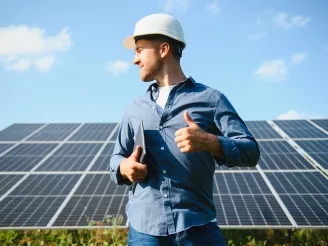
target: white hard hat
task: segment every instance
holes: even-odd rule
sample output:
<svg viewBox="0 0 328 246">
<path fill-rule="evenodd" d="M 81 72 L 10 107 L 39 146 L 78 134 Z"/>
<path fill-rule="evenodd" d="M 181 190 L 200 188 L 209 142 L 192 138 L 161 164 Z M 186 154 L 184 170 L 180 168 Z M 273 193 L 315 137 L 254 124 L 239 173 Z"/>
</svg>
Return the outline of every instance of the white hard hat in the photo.
<svg viewBox="0 0 328 246">
<path fill-rule="evenodd" d="M 182 42 L 184 45 L 183 50 L 186 46 L 186 43 L 184 39 L 184 35 L 182 27 L 179 21 L 173 17 L 169 15 L 165 14 L 153 14 L 143 18 L 137 22 L 135 27 L 133 36 L 130 36 L 125 39 L 123 43 L 125 48 L 130 49 L 135 49 L 135 37 L 140 36 L 154 34 L 160 34 L 171 38 L 178 41 Z"/>
</svg>

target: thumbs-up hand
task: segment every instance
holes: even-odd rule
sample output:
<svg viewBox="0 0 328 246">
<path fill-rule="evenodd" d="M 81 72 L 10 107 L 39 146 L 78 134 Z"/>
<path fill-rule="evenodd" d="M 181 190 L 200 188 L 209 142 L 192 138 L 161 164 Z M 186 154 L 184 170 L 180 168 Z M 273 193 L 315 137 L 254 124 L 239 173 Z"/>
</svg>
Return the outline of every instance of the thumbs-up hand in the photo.
<svg viewBox="0 0 328 246">
<path fill-rule="evenodd" d="M 176 144 L 177 142 L 177 147 L 180 148 L 181 153 L 182 152 L 197 152 L 206 150 L 207 136 L 208 134 L 201 129 L 196 122 L 193 121 L 190 116 L 189 116 L 187 111 L 184 111 L 184 118 L 188 125 L 188 127 L 180 129 L 175 133 L 176 138 L 175 139 Z"/>
<path fill-rule="evenodd" d="M 138 162 L 141 152 L 141 147 L 138 145 L 132 154 L 127 158 L 123 160 L 120 164 L 120 172 L 123 177 L 128 179 L 132 182 L 137 182 L 141 181 L 146 177 L 147 173 L 147 165 L 142 163 Z"/>
</svg>

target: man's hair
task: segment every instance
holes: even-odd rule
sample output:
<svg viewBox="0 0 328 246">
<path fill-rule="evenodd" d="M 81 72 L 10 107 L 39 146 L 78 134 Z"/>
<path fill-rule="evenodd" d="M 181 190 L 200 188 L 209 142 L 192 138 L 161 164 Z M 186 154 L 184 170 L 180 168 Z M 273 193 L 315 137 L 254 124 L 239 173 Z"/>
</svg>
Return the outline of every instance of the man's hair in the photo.
<svg viewBox="0 0 328 246">
<path fill-rule="evenodd" d="M 182 56 L 182 50 L 184 46 L 185 45 L 181 42 L 171 38 L 164 35 L 158 34 L 148 34 L 146 35 L 137 36 L 133 39 L 135 39 L 135 43 L 142 39 L 149 40 L 157 40 L 161 42 L 161 43 L 166 42 L 169 44 L 171 52 L 174 58 L 178 61 L 180 61 L 180 59 Z"/>
</svg>

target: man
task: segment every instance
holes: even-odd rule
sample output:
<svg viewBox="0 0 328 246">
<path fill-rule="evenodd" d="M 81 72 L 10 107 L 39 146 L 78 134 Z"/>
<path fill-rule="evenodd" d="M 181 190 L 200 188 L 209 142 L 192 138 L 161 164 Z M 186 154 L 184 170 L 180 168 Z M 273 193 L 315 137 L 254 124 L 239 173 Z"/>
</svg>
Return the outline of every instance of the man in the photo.
<svg viewBox="0 0 328 246">
<path fill-rule="evenodd" d="M 163 14 L 155 14 L 142 18 L 135 26 L 134 35 L 124 40 L 124 47 L 135 50 L 134 64 L 139 66 L 141 80 L 145 82 L 157 81 L 150 86 L 145 95 L 136 99 L 128 106 L 121 123 L 110 164 L 112 181 L 120 185 L 129 185 L 133 182 L 138 182 L 134 193 L 129 189 L 129 201 L 126 207 L 126 211 L 130 225 L 128 239 L 129 245 L 225 245 L 220 229 L 217 225 L 215 208 L 213 201 L 213 177 L 215 169 L 215 164 L 231 167 L 236 166 L 255 166 L 259 158 L 259 151 L 257 143 L 254 139 L 244 123 L 226 97 L 221 93 L 200 83 L 196 83 L 193 78 L 185 76 L 180 65 L 180 58 L 186 45 L 182 28 L 179 22 L 171 16 Z M 139 145 L 133 153 L 134 141 L 141 119 L 145 129 L 146 155 L 144 163 L 138 163 L 141 149 Z"/>
</svg>

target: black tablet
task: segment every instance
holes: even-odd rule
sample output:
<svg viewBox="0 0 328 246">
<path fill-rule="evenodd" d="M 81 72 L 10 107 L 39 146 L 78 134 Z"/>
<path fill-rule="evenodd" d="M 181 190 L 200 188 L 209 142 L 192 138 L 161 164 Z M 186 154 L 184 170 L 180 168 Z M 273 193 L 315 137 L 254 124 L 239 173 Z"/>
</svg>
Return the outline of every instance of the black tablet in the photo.
<svg viewBox="0 0 328 246">
<path fill-rule="evenodd" d="M 135 140 L 133 151 L 134 152 L 138 144 L 139 145 L 141 146 L 141 152 L 140 157 L 138 161 L 139 163 L 143 163 L 145 155 L 146 155 L 146 151 L 145 140 L 144 131 L 143 122 L 141 119 L 137 134 Z M 138 183 L 134 182 L 132 184 L 132 193 L 134 193 L 136 186 L 136 184 Z"/>
</svg>

